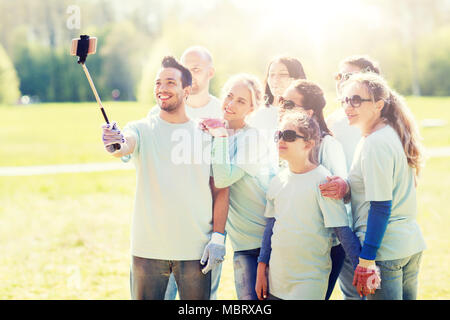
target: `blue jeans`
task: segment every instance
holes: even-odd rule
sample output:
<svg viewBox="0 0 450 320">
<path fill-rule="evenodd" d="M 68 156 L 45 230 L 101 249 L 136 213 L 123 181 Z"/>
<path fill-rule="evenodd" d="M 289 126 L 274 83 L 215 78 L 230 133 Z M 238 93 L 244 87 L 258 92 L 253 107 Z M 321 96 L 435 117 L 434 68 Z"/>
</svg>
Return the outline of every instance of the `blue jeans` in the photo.
<svg viewBox="0 0 450 320">
<path fill-rule="evenodd" d="M 217 293 L 220 281 L 221 272 L 222 268 L 222 263 L 212 270 L 211 271 L 211 289 L 210 300 L 216 300 L 217 298 Z M 173 274 L 171 274 L 169 280 L 164 300 L 175 300 L 176 298 L 177 291 L 178 291 L 175 279 Z"/>
<path fill-rule="evenodd" d="M 211 275 L 208 271 L 206 275 L 201 272 L 200 260 L 182 261 L 178 261 L 150 259 L 132 256 L 132 260 L 130 276 L 131 299 L 136 300 L 163 300 L 165 295 L 170 274 L 173 273 L 177 284 L 181 300 L 209 300 L 211 285 Z"/>
<path fill-rule="evenodd" d="M 257 268 L 258 263 L 257 260 L 260 252 L 260 248 L 255 249 L 238 251 L 234 251 L 233 264 L 234 268 L 235 286 L 238 300 L 258 300 L 257 295 L 255 289 L 256 282 Z"/>
<path fill-rule="evenodd" d="M 422 256 L 422 252 L 418 253 L 406 258 L 394 260 L 380 261 L 376 261 L 377 266 L 380 268 L 381 278 L 381 288 L 376 290 L 374 294 L 367 297 L 368 300 L 414 300 L 417 298 L 418 278 L 419 269 Z"/>
</svg>

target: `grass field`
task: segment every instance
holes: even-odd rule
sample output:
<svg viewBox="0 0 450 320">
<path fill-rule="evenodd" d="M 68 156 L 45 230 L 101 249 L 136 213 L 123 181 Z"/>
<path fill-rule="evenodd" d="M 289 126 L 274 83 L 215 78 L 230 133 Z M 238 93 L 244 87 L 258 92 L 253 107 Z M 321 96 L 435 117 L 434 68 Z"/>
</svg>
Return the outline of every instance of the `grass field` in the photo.
<svg viewBox="0 0 450 320">
<path fill-rule="evenodd" d="M 135 172 L 131 171 L 120 171 L 16 177 L 0 177 L 0 299 L 129 299 L 129 251 L 130 225 L 135 189 Z M 0 107 L 0 137 L 4 137 L 0 146 L 0 166 L 41 165 L 116 161 L 103 152 L 100 133 L 101 115 L 95 104 L 68 104 L 51 104 L 27 107 Z M 450 260 L 450 238 L 448 234 L 450 200 L 448 196 L 450 185 L 449 158 L 435 158 L 428 160 L 418 189 L 419 221 L 426 239 L 428 247 L 424 255 L 420 274 L 419 299 L 450 299 L 450 271 L 448 267 Z M 409 98 L 408 102 L 418 121 L 429 118 L 441 118 L 447 121 L 447 126 L 435 128 L 420 128 L 426 147 L 450 147 L 450 98 Z M 122 127 L 127 121 L 144 117 L 148 111 L 148 106 L 131 103 L 107 103 L 106 108 L 110 119 L 117 120 Z M 218 295 L 219 299 L 236 299 L 232 266 L 232 250 L 228 246 Z M 341 299 L 340 289 L 336 288 L 333 294 L 332 299 Z"/>
</svg>

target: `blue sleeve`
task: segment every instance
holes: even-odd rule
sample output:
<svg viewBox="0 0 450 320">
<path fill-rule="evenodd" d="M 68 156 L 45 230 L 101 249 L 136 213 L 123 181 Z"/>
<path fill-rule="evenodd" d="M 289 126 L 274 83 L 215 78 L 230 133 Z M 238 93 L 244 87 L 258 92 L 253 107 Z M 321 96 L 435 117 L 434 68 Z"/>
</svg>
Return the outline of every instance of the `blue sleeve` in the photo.
<svg viewBox="0 0 450 320">
<path fill-rule="evenodd" d="M 364 259 L 371 260 L 375 260 L 377 251 L 380 246 L 386 230 L 388 222 L 391 213 L 392 203 L 392 199 L 387 201 L 370 201 L 370 207 L 368 216 L 367 227 L 363 246 L 361 252 L 360 257 Z"/>
<path fill-rule="evenodd" d="M 349 258 L 355 270 L 359 262 L 358 258 L 360 254 L 361 249 L 360 242 L 358 238 L 350 228 L 351 227 L 345 226 L 347 227 L 339 227 L 333 228 L 346 254 Z"/>
<path fill-rule="evenodd" d="M 275 222 L 275 218 L 268 218 L 267 221 L 264 232 L 259 256 L 257 260 L 258 263 L 261 262 L 268 264 L 270 259 L 271 249 L 271 239 L 273 232 L 273 227 Z"/>
</svg>

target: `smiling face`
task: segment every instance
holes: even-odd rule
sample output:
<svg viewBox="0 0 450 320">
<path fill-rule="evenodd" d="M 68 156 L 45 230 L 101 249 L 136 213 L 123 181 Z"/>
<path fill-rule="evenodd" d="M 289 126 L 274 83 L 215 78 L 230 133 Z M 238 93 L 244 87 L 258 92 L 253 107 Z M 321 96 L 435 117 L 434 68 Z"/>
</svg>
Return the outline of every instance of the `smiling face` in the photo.
<svg viewBox="0 0 450 320">
<path fill-rule="evenodd" d="M 211 61 L 203 54 L 197 51 L 191 51 L 182 56 L 181 62 L 184 66 L 189 69 L 192 75 L 192 87 L 191 94 L 196 95 L 205 90 L 209 90 L 209 82 L 214 74 L 214 70 Z"/>
<path fill-rule="evenodd" d="M 360 128 L 364 128 L 368 126 L 373 122 L 380 117 L 380 109 L 377 104 L 372 101 L 365 101 L 360 103 L 360 107 L 354 107 L 349 103 L 344 102 L 342 106 L 343 106 L 348 119 L 350 125 L 354 125 Z M 342 94 L 341 98 L 350 97 L 354 95 L 359 95 L 363 99 L 372 99 L 371 95 L 365 86 L 357 82 L 353 82 L 343 86 L 342 90 Z"/>
<path fill-rule="evenodd" d="M 177 111 L 179 107 L 183 105 L 184 101 L 189 94 L 190 86 L 183 89 L 182 84 L 181 75 L 181 71 L 177 69 L 173 68 L 162 68 L 159 72 L 156 78 L 155 83 L 155 87 L 154 92 L 156 100 L 161 109 L 167 112 L 172 112 Z"/>
<path fill-rule="evenodd" d="M 279 62 L 274 62 L 270 65 L 267 82 L 272 95 L 277 96 L 281 96 L 291 83 L 294 79 L 290 77 L 288 69 L 283 63 Z"/>
<path fill-rule="evenodd" d="M 224 119 L 228 121 L 239 120 L 245 119 L 246 116 L 253 111 L 254 107 L 252 101 L 252 97 L 251 93 L 249 89 L 245 84 L 241 82 L 237 82 L 230 88 L 224 100 L 222 105 L 222 109 L 224 114 Z"/>
</svg>

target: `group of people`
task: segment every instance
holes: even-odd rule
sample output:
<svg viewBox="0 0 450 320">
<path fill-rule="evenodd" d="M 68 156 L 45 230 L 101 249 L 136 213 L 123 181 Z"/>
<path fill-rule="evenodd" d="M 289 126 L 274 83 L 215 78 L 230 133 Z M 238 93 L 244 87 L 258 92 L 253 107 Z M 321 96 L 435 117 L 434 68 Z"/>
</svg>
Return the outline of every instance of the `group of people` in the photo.
<svg viewBox="0 0 450 320">
<path fill-rule="evenodd" d="M 416 188 L 422 162 L 418 130 L 406 103 L 384 80 L 376 63 L 366 56 L 352 56 L 343 60 L 335 77 L 337 94 L 342 107 L 326 119 L 323 113 L 326 103 L 323 91 L 318 84 L 308 79 L 300 61 L 292 57 L 277 57 L 269 63 L 263 85 L 251 74 L 238 74 L 230 77 L 223 87 L 221 101 L 209 93 L 209 84 L 214 75 L 213 59 L 207 48 L 196 46 L 185 50 L 179 61 L 170 56 L 164 58 L 155 80 L 154 92 L 157 103 L 144 119 L 128 123 L 122 131 L 115 122 L 103 125 L 102 137 L 105 147 L 119 142 L 121 149 L 109 153 L 125 162 L 132 159 L 136 168 L 137 184 L 131 235 L 131 260 L 130 282 L 132 299 L 175 299 L 177 291 L 181 299 L 216 299 L 226 247 L 224 242 L 230 241 L 234 252 L 233 263 L 236 294 L 239 300 L 274 299 L 329 299 L 338 280 L 345 299 L 416 299 L 420 261 L 425 245 L 417 220 Z"/>
</svg>

